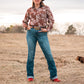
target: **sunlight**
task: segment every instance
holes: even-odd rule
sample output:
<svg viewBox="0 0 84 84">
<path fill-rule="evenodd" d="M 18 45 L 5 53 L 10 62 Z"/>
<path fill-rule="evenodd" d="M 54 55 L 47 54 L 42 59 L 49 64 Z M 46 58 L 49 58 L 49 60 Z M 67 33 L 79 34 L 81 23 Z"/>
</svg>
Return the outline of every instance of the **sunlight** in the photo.
<svg viewBox="0 0 84 84">
<path fill-rule="evenodd" d="M 84 11 L 78 11 L 72 10 L 74 11 L 64 11 L 60 13 L 56 13 L 54 14 L 55 22 L 63 23 L 68 22 L 84 22 Z"/>
<path fill-rule="evenodd" d="M 22 24 L 23 15 L 3 15 L 5 16 L 0 16 L 1 20 L 0 21 L 0 25 L 4 25 L 7 26 L 13 24 Z"/>
</svg>

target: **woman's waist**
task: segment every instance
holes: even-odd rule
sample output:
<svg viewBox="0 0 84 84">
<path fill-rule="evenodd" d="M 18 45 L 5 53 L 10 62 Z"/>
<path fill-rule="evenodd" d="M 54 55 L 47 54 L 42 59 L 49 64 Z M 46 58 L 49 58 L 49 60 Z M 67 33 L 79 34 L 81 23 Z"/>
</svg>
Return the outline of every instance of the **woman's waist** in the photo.
<svg viewBox="0 0 84 84">
<path fill-rule="evenodd" d="M 38 22 L 40 21 L 34 21 L 36 20 L 32 21 L 30 19 L 29 25 L 40 26 L 38 27 L 42 26 L 43 27 L 48 25 L 47 22 L 43 21 Z"/>
<path fill-rule="evenodd" d="M 47 23 L 46 25 L 36 24 L 30 24 L 32 23 L 29 24 L 30 28 L 40 29 L 43 28 L 47 28 L 48 27 Z"/>
<path fill-rule="evenodd" d="M 42 28 L 48 28 L 45 26 L 40 26 L 34 25 L 30 25 L 29 24 L 30 28 L 34 28 L 36 30 L 40 30 Z"/>
</svg>

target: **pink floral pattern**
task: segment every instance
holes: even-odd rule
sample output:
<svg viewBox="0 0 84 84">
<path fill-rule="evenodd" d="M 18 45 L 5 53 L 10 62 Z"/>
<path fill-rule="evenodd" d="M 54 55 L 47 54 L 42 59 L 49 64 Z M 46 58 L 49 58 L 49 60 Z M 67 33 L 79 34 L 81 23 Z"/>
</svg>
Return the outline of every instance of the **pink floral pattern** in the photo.
<svg viewBox="0 0 84 84">
<path fill-rule="evenodd" d="M 27 9 L 23 22 L 29 23 L 27 24 L 29 25 L 42 26 L 47 26 L 47 29 L 50 30 L 53 28 L 54 20 L 53 15 L 49 7 L 45 5 L 44 6 L 40 8 L 40 6 L 38 9 L 30 7 L 31 8 Z M 30 19 L 30 23 L 29 21 Z"/>
</svg>

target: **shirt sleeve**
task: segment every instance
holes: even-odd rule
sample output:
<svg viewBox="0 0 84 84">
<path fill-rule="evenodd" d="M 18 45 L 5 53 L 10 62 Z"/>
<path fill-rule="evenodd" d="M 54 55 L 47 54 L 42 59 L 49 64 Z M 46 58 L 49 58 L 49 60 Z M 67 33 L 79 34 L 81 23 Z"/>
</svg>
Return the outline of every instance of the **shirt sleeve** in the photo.
<svg viewBox="0 0 84 84">
<path fill-rule="evenodd" d="M 54 20 L 53 15 L 49 7 L 47 7 L 47 17 L 48 25 L 47 30 L 49 31 L 53 28 Z"/>
<path fill-rule="evenodd" d="M 25 16 L 22 22 L 27 24 L 27 26 L 30 18 L 29 17 L 29 10 L 28 8 L 25 14 Z"/>
</svg>

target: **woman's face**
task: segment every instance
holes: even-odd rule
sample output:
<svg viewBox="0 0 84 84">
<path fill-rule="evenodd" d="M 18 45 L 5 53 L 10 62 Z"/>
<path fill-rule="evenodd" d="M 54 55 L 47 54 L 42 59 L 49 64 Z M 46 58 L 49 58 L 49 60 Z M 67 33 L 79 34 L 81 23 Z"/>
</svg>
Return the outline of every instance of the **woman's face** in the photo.
<svg viewBox="0 0 84 84">
<path fill-rule="evenodd" d="M 32 1 L 36 4 L 41 4 L 39 3 L 43 0 L 34 0 Z"/>
</svg>

